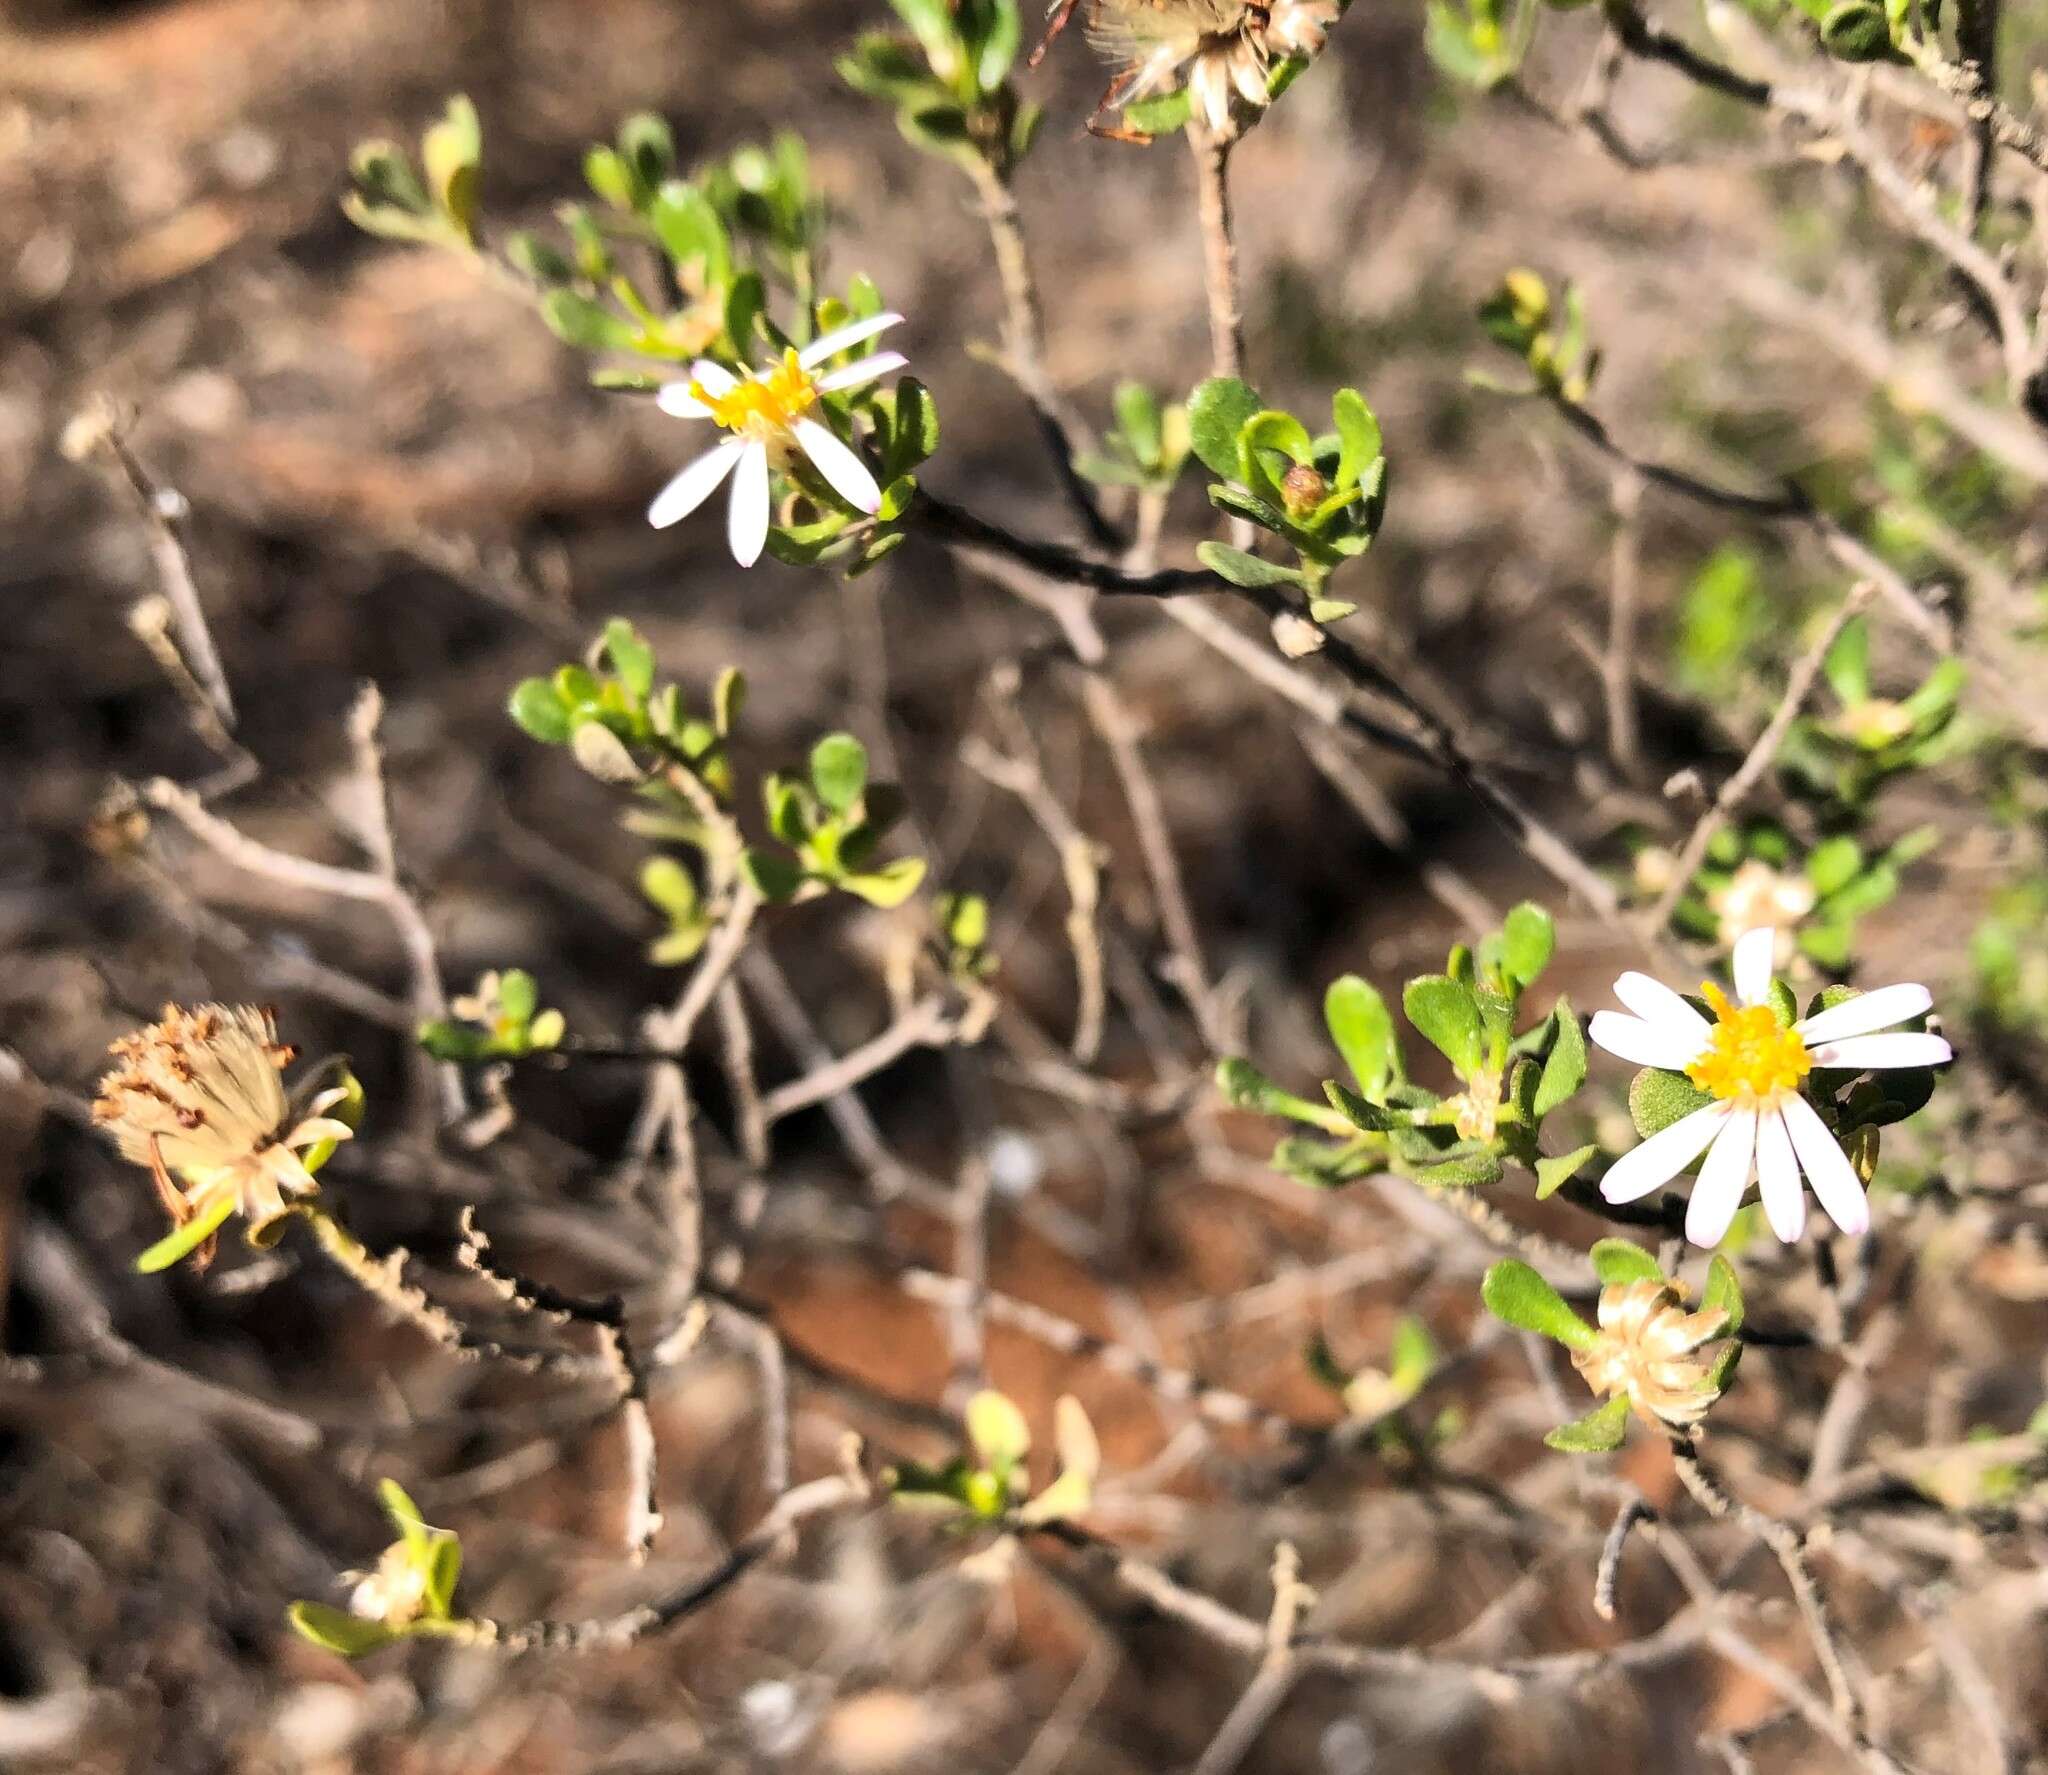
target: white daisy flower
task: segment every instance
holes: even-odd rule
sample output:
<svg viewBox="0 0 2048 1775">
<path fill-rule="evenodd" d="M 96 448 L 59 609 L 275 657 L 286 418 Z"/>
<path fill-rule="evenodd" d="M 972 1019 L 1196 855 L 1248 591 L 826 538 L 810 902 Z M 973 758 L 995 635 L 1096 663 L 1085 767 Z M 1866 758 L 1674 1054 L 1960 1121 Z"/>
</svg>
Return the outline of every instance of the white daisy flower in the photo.
<svg viewBox="0 0 2048 1775">
<path fill-rule="evenodd" d="M 1801 1172 L 1833 1222 L 1844 1234 L 1861 1235 L 1870 1225 L 1866 1194 L 1846 1154 L 1799 1087 L 1813 1068 L 1855 1071 L 1933 1066 L 1952 1059 L 1950 1044 L 1936 1035 L 1895 1030 L 1894 1026 L 1929 1011 L 1932 995 L 1919 984 L 1897 984 L 1863 994 L 1782 1028 L 1769 1004 L 1776 931 L 1761 926 L 1744 933 L 1733 948 L 1734 1003 L 1711 982 L 1701 989 L 1716 1019 L 1710 1023 L 1674 990 L 1638 972 L 1623 974 L 1614 993 L 1633 1015 L 1603 1010 L 1592 1018 L 1588 1033 L 1598 1046 L 1636 1065 L 1683 1073 L 1715 1100 L 1654 1135 L 1618 1160 L 1600 1185 L 1604 1199 L 1619 1204 L 1639 1199 L 1673 1180 L 1704 1151 L 1708 1155 L 1691 1194 L 1685 1229 L 1691 1243 L 1712 1248 L 1724 1237 L 1754 1174 L 1772 1231 L 1788 1244 L 1800 1237 L 1806 1214 Z"/>
<path fill-rule="evenodd" d="M 689 381 L 667 384 L 657 396 L 662 411 L 681 418 L 711 420 L 730 436 L 687 466 L 664 487 L 649 507 L 649 523 L 664 529 L 696 511 L 730 476 L 729 539 L 735 561 L 748 568 L 762 555 L 771 521 L 770 476 L 800 450 L 831 488 L 856 509 L 872 515 L 880 510 L 883 492 L 859 456 L 814 414 L 822 396 L 862 385 L 903 366 L 907 360 L 895 351 L 876 353 L 834 370 L 825 368 L 831 358 L 902 322 L 901 314 L 883 313 L 828 332 L 802 351 L 789 349 L 779 363 L 739 375 L 705 358 L 695 362 Z"/>
</svg>

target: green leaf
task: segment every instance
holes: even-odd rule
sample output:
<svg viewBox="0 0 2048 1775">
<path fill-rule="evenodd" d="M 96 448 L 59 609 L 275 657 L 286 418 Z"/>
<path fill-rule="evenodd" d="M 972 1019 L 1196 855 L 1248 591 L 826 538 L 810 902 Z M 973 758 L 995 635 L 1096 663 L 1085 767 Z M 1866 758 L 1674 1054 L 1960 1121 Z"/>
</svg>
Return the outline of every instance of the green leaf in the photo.
<svg viewBox="0 0 2048 1775">
<path fill-rule="evenodd" d="M 644 190 L 653 191 L 673 174 L 676 162 L 674 136 L 667 122 L 655 113 L 643 112 L 628 116 L 618 128 L 619 151 Z"/>
<path fill-rule="evenodd" d="M 1546 1445 L 1561 1452 L 1582 1453 L 1605 1453 L 1619 1447 L 1624 1440 L 1630 1407 L 1627 1395 L 1621 1393 L 1581 1418 L 1552 1430 L 1544 1438 Z"/>
<path fill-rule="evenodd" d="M 463 1556 L 459 1540 L 453 1533 L 436 1534 L 429 1561 L 426 1595 L 427 1612 L 432 1619 L 447 1619 L 452 1612 L 453 1600 L 461 1569 Z"/>
<path fill-rule="evenodd" d="M 1258 395 L 1243 382 L 1233 378 L 1208 378 L 1195 389 L 1188 403 L 1192 449 L 1205 466 L 1226 482 L 1237 480 L 1241 474 L 1238 441 L 1240 431 L 1263 407 Z"/>
<path fill-rule="evenodd" d="M 627 162 L 612 148 L 598 144 L 586 153 L 583 166 L 586 181 L 595 195 L 612 208 L 629 213 L 638 207 L 639 190 Z"/>
<path fill-rule="evenodd" d="M 1006 1396 L 990 1389 L 976 1393 L 965 1406 L 964 1418 L 968 1439 L 985 1466 L 1000 1473 L 1027 1459 L 1031 1445 L 1030 1429 L 1020 1408 Z"/>
<path fill-rule="evenodd" d="M 1335 482 L 1340 489 L 1356 485 L 1374 461 L 1380 457 L 1383 445 L 1380 425 L 1363 395 L 1357 390 L 1347 387 L 1338 389 L 1332 404 L 1333 418 L 1340 442 L 1340 453 Z"/>
<path fill-rule="evenodd" d="M 1588 1057 L 1583 1031 L 1567 1000 L 1560 997 L 1553 1013 L 1556 1029 L 1555 1039 L 1544 1061 L 1532 1104 L 1532 1112 L 1539 1121 L 1572 1097 L 1584 1083 L 1588 1073 Z"/>
<path fill-rule="evenodd" d="M 1146 384 L 1133 380 L 1119 382 L 1114 392 L 1113 402 L 1122 435 L 1138 463 L 1150 466 L 1159 462 L 1163 453 L 1163 435 L 1161 410 L 1155 394 Z"/>
<path fill-rule="evenodd" d="M 392 1643 L 405 1636 L 380 1622 L 365 1619 L 320 1603 L 301 1601 L 290 1604 L 288 1615 L 294 1629 L 303 1637 L 326 1650 L 351 1658 L 360 1657 Z"/>
<path fill-rule="evenodd" d="M 1217 1064 L 1216 1081 L 1221 1094 L 1232 1107 L 1266 1115 L 1284 1117 L 1329 1131 L 1341 1131 L 1341 1125 L 1332 1111 L 1294 1095 L 1277 1086 L 1247 1060 L 1229 1056 Z"/>
<path fill-rule="evenodd" d="M 652 649 L 628 621 L 622 618 L 612 618 L 604 631 L 603 646 L 612 668 L 626 688 L 636 706 L 645 702 L 652 689 L 655 663 Z"/>
<path fill-rule="evenodd" d="M 1821 22 L 1822 43 L 1837 59 L 1857 63 L 1901 59 L 1893 43 L 1890 26 L 1883 9 L 1869 0 L 1842 0 L 1830 8 Z"/>
<path fill-rule="evenodd" d="M 379 1481 L 377 1488 L 379 1498 L 393 1524 L 411 1547 L 424 1552 L 429 1545 L 431 1533 L 413 1500 L 396 1481 L 387 1477 Z"/>
<path fill-rule="evenodd" d="M 1737 1272 L 1728 1258 L 1718 1252 L 1711 1258 L 1701 1300 L 1702 1310 L 1724 1310 L 1728 1316 L 1722 1335 L 1733 1337 L 1740 1329 L 1745 1317 L 1745 1305 Z"/>
<path fill-rule="evenodd" d="M 692 875 L 676 858 L 657 854 L 647 860 L 640 871 L 639 882 L 642 894 L 676 923 L 682 923 L 694 918 L 699 908 L 699 893 Z"/>
<path fill-rule="evenodd" d="M 1021 44 L 1022 26 L 1020 6 L 1007 0 L 1000 0 L 994 7 L 987 34 L 981 44 L 976 70 L 978 84 L 984 92 L 995 92 L 1009 75 Z"/>
<path fill-rule="evenodd" d="M 901 858 L 888 863 L 881 870 L 846 875 L 836 885 L 879 909 L 888 910 L 901 905 L 916 891 L 924 879 L 927 865 L 923 858 Z"/>
<path fill-rule="evenodd" d="M 1536 1198 L 1546 1199 L 1579 1172 L 1598 1150 L 1596 1144 L 1587 1144 L 1561 1155 L 1539 1156 L 1534 1167 L 1537 1180 Z"/>
<path fill-rule="evenodd" d="M 735 729 L 745 704 L 747 684 L 744 676 L 737 667 L 728 667 L 721 671 L 715 683 L 713 693 L 714 724 L 719 735 L 730 736 Z"/>
<path fill-rule="evenodd" d="M 1156 97 L 1135 102 L 1124 107 L 1121 115 L 1127 127 L 1147 137 L 1161 136 L 1184 128 L 1192 114 L 1192 99 L 1187 89 L 1183 88 Z"/>
<path fill-rule="evenodd" d="M 508 712 L 516 724 L 532 738 L 545 744 L 563 744 L 569 739 L 571 729 L 570 714 L 550 680 L 535 677 L 524 680 L 516 686 L 508 701 Z"/>
<path fill-rule="evenodd" d="M 1426 1188 L 1468 1188 L 1489 1186 L 1499 1182 L 1505 1174 L 1504 1161 L 1494 1152 L 1480 1152 L 1448 1159 L 1440 1163 L 1418 1166 L 1414 1179 Z"/>
<path fill-rule="evenodd" d="M 1711 1095 L 1698 1089 L 1685 1075 L 1654 1069 L 1644 1069 L 1637 1074 L 1630 1087 L 1629 1110 L 1639 1136 L 1646 1139 L 1714 1101 Z"/>
<path fill-rule="evenodd" d="M 541 311 L 544 322 L 564 341 L 581 349 L 627 351 L 635 349 L 640 339 L 636 328 L 622 317 L 573 289 L 558 288 L 549 291 L 542 300 Z"/>
<path fill-rule="evenodd" d="M 1391 1113 L 1366 1099 L 1337 1080 L 1324 1081 L 1324 1089 L 1331 1102 L 1348 1120 L 1365 1132 L 1378 1133 L 1389 1132 L 1399 1125 Z"/>
<path fill-rule="evenodd" d="M 1302 586 L 1307 584 L 1307 576 L 1298 569 L 1267 561 L 1239 549 L 1211 541 L 1205 541 L 1196 546 L 1197 557 L 1205 567 L 1233 585 L 1250 588 L 1278 586 Z"/>
<path fill-rule="evenodd" d="M 1482 1301 L 1496 1317 L 1520 1329 L 1546 1336 L 1573 1348 L 1585 1348 L 1595 1340 L 1596 1333 L 1566 1303 L 1553 1286 L 1528 1264 L 1516 1259 L 1505 1259 L 1491 1266 L 1482 1282 Z"/>
<path fill-rule="evenodd" d="M 227 1193 L 204 1212 L 187 1221 L 144 1251 L 135 1261 L 134 1268 L 138 1273 L 149 1274 L 158 1273 L 171 1267 L 195 1250 L 216 1232 L 235 1211 L 234 1195 Z"/>
<path fill-rule="evenodd" d="M 1404 1397 L 1413 1397 L 1439 1365 L 1440 1351 L 1425 1323 L 1415 1315 L 1404 1315 L 1395 1326 L 1390 1349 L 1389 1376 Z"/>
<path fill-rule="evenodd" d="M 1399 1066 L 1392 1015 L 1381 994 L 1357 974 L 1345 974 L 1332 981 L 1325 994 L 1324 1015 L 1330 1035 L 1362 1092 L 1369 1097 L 1377 1097 Z"/>
<path fill-rule="evenodd" d="M 532 974 L 524 969 L 510 969 L 501 974 L 499 982 L 499 1001 L 501 1013 L 508 1020 L 523 1027 L 530 1024 L 538 1008 L 538 993 L 537 984 Z"/>
<path fill-rule="evenodd" d="M 1815 848 L 1806 861 L 1805 874 L 1817 897 L 1825 900 L 1848 885 L 1862 871 L 1864 859 L 1861 847 L 1853 836 L 1841 835 L 1830 839 Z"/>
<path fill-rule="evenodd" d="M 751 848 L 742 854 L 741 867 L 748 881 L 765 900 L 772 904 L 784 903 L 794 897 L 805 881 L 804 870 L 793 859 L 774 852 Z"/>
<path fill-rule="evenodd" d="M 480 119 L 470 99 L 459 94 L 450 98 L 444 118 L 426 131 L 422 141 L 422 161 L 435 201 L 465 241 L 472 238 L 477 208 L 477 183 L 482 144 Z"/>
<path fill-rule="evenodd" d="M 1608 1237 L 1595 1242 L 1589 1254 L 1592 1267 L 1604 1286 L 1617 1286 L 1642 1281 L 1665 1282 L 1663 1272 L 1652 1255 L 1630 1240 L 1617 1237 Z"/>
<path fill-rule="evenodd" d="M 852 735 L 841 732 L 827 735 L 816 744 L 810 756 L 810 777 L 821 801 L 834 813 L 845 814 L 859 801 L 867 782 L 868 758 L 866 748 Z"/>
<path fill-rule="evenodd" d="M 1461 1077 L 1468 1078 L 1481 1071 L 1483 1063 L 1482 1025 L 1479 1005 L 1470 989 L 1445 974 L 1412 979 L 1404 990 L 1403 1006 L 1412 1025 L 1448 1058 Z"/>
<path fill-rule="evenodd" d="M 1523 902 L 1512 909 L 1504 922 L 1502 933 L 1501 966 L 1510 984 L 1518 988 L 1526 988 L 1547 968 L 1555 950 L 1555 924 L 1547 911 L 1532 902 Z"/>
</svg>

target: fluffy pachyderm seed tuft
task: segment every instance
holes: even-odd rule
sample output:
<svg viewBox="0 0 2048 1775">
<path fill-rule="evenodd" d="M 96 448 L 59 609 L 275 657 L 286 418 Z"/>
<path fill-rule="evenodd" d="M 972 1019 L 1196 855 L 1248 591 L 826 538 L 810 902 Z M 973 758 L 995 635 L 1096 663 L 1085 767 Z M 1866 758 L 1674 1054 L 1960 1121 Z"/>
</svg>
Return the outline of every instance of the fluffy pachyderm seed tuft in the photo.
<svg viewBox="0 0 2048 1775">
<path fill-rule="evenodd" d="M 1723 1310 L 1686 1312 L 1678 1284 L 1645 1279 L 1604 1288 L 1597 1304 L 1598 1336 L 1592 1344 L 1572 1352 L 1572 1363 L 1596 1395 L 1605 1398 L 1623 1394 L 1645 1421 L 1682 1429 L 1698 1422 L 1720 1394 L 1714 1379 L 1715 1359 L 1697 1353 L 1722 1333 L 1728 1317 Z"/>
<path fill-rule="evenodd" d="M 281 1078 L 295 1051 L 278 1040 L 273 1013 L 256 1007 L 205 1004 L 191 1010 L 168 1004 L 157 1022 L 114 1042 L 110 1050 L 118 1064 L 101 1079 L 93 1119 L 112 1134 L 124 1157 L 150 1170 L 173 1223 L 181 1225 L 227 1201 L 255 1227 L 279 1216 L 292 1199 L 312 1194 L 318 1186 L 300 1157 L 307 1149 L 350 1137 L 349 1125 L 321 1113 L 346 1097 L 346 1089 L 329 1089 L 297 1113 Z"/>
</svg>

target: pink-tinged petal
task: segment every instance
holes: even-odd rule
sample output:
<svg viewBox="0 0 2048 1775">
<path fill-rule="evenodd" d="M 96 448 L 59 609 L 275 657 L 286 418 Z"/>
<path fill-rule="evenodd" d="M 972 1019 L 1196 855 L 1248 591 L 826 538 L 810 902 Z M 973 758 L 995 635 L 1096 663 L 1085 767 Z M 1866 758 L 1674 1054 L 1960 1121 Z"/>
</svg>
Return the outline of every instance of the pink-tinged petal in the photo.
<svg viewBox="0 0 2048 1775">
<path fill-rule="evenodd" d="M 691 384 L 683 381 L 665 383 L 657 393 L 656 403 L 661 411 L 672 416 L 689 419 L 705 419 L 711 417 L 710 411 L 691 392 Z"/>
<path fill-rule="evenodd" d="M 688 465 L 665 486 L 650 505 L 647 520 L 656 528 L 666 528 L 688 516 L 706 501 L 732 470 L 747 446 L 740 440 L 730 440 L 717 446 Z"/>
<path fill-rule="evenodd" d="M 1732 1110 L 1728 1103 L 1717 1102 L 1694 1112 L 1656 1134 L 1617 1160 L 1601 1181 L 1602 1198 L 1616 1204 L 1633 1201 L 1647 1195 L 1672 1180 L 1707 1147 Z"/>
<path fill-rule="evenodd" d="M 1743 1007 L 1768 1004 L 1773 973 L 1777 934 L 1772 927 L 1757 927 L 1743 933 L 1735 942 L 1732 957 L 1732 972 L 1738 1001 Z"/>
<path fill-rule="evenodd" d="M 766 448 L 758 443 L 743 444 L 734 478 L 728 514 L 729 543 L 736 563 L 747 569 L 756 563 L 763 552 L 770 524 L 770 476 Z"/>
<path fill-rule="evenodd" d="M 1932 995 L 1924 985 L 1909 983 L 1889 986 L 1853 997 L 1800 1021 L 1795 1028 L 1809 1046 L 1884 1030 L 1928 1012 L 1932 1005 Z"/>
<path fill-rule="evenodd" d="M 739 384 L 740 378 L 728 369 L 712 360 L 699 358 L 692 363 L 690 370 L 691 378 L 715 398 L 721 398 L 731 393 Z"/>
<path fill-rule="evenodd" d="M 1930 1034 L 1897 1031 L 1853 1037 L 1827 1042 L 1809 1049 L 1816 1066 L 1852 1070 L 1924 1067 L 1944 1064 L 1953 1059 L 1953 1051 L 1946 1039 Z"/>
<path fill-rule="evenodd" d="M 822 336 L 801 352 L 799 362 L 805 369 L 811 369 L 852 346 L 863 342 L 901 323 L 904 318 L 900 313 L 886 312 L 841 327 Z"/>
<path fill-rule="evenodd" d="M 1711 1250 L 1725 1237 L 1746 1192 L 1756 1143 L 1758 1113 L 1753 1107 L 1732 1110 L 1714 1140 L 1691 1193 L 1685 1225 L 1686 1238 L 1695 1245 Z"/>
<path fill-rule="evenodd" d="M 1869 1229 L 1869 1211 L 1865 1192 L 1845 1152 L 1812 1106 L 1801 1096 L 1789 1095 L 1782 1100 L 1781 1111 L 1799 1161 L 1823 1209 L 1842 1233 L 1858 1237 Z"/>
<path fill-rule="evenodd" d="M 1779 1110 L 1774 1107 L 1760 1116 L 1756 1145 L 1756 1167 L 1764 1211 L 1774 1234 L 1784 1243 L 1795 1243 L 1802 1234 L 1806 1216 L 1805 1193 L 1789 1132 Z"/>
<path fill-rule="evenodd" d="M 871 515 L 879 511 L 882 501 L 881 491 L 873 476 L 855 452 L 819 421 L 806 418 L 797 420 L 792 430 L 805 453 L 834 491 L 857 509 Z"/>
<path fill-rule="evenodd" d="M 859 386 L 906 366 L 908 361 L 904 355 L 893 351 L 876 354 L 834 371 L 818 379 L 816 386 L 822 392 L 833 393 Z"/>
<path fill-rule="evenodd" d="M 1705 1040 L 1704 1026 L 1695 1034 L 1604 1009 L 1594 1014 L 1587 1029 L 1591 1040 L 1603 1050 L 1633 1064 L 1677 1072 L 1685 1069 L 1699 1055 Z"/>
<path fill-rule="evenodd" d="M 1695 1033 L 1699 1040 L 1704 1041 L 1710 1026 L 1702 1015 L 1671 988 L 1645 974 L 1632 971 L 1619 976 L 1614 985 L 1614 994 L 1625 1007 L 1647 1022 L 1663 1027 Z"/>
</svg>

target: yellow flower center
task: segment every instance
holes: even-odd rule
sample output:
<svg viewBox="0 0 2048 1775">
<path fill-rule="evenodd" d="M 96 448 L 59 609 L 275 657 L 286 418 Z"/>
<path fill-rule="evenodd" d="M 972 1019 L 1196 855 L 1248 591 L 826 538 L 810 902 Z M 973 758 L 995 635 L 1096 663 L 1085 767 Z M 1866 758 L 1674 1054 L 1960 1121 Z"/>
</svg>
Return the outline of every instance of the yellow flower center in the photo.
<svg viewBox="0 0 2048 1775">
<path fill-rule="evenodd" d="M 1814 1064 L 1804 1042 L 1794 1030 L 1780 1025 L 1770 1005 L 1737 1007 L 1711 982 L 1701 988 L 1716 1018 L 1705 1050 L 1686 1069 L 1687 1075 L 1698 1087 L 1723 1100 L 1762 1104 L 1797 1088 Z"/>
<path fill-rule="evenodd" d="M 795 349 L 788 349 L 781 363 L 764 374 L 747 374 L 724 395 L 714 395 L 700 381 L 692 380 L 688 393 L 706 408 L 719 427 L 764 442 L 783 437 L 818 403 L 816 380 L 802 365 Z"/>
</svg>

